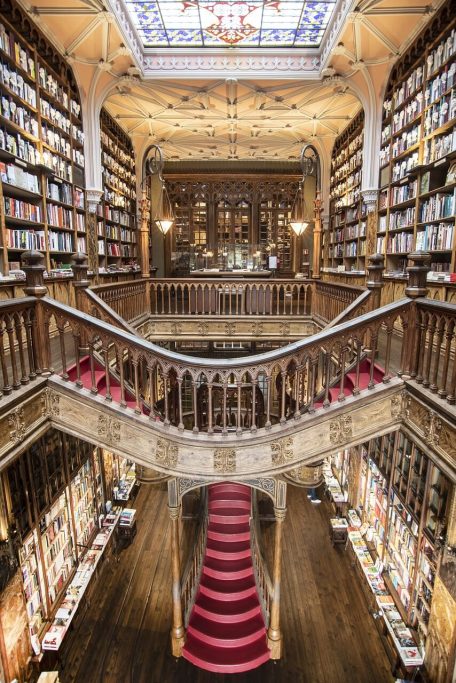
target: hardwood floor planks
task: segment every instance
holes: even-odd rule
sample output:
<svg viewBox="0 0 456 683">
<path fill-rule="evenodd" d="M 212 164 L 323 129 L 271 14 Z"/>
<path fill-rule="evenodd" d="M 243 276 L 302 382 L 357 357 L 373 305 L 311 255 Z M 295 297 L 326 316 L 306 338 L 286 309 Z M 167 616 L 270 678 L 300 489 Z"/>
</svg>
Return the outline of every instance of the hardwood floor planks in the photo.
<svg viewBox="0 0 456 683">
<path fill-rule="evenodd" d="M 333 548 L 329 540 L 327 503 L 314 507 L 307 498 L 305 490 L 289 487 L 287 517 L 284 524 L 282 601 L 281 618 L 284 641 L 284 656 L 279 662 L 270 662 L 247 674 L 219 675 L 199 670 L 183 659 L 176 660 L 170 655 L 171 597 L 171 573 L 168 512 L 166 490 L 142 487 L 137 499 L 138 533 L 132 545 L 120 553 L 118 563 L 114 560 L 105 566 L 87 613 L 79 628 L 68 636 L 64 669 L 61 673 L 61 683 L 359 683 L 393 683 L 389 663 L 347 555 L 342 547 Z M 195 523 L 186 521 L 182 524 L 188 535 L 182 534 L 182 556 L 186 556 Z M 267 523 L 262 526 L 264 537 L 268 542 L 268 558 L 271 566 L 274 523 Z"/>
</svg>

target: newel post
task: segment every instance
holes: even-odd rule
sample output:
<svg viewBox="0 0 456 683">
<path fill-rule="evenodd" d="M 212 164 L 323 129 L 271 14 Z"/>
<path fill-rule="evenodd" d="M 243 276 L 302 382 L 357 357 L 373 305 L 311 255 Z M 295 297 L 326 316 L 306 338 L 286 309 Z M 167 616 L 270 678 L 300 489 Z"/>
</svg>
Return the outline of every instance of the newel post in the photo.
<svg viewBox="0 0 456 683">
<path fill-rule="evenodd" d="M 407 327 L 404 334 L 404 349 L 403 362 L 404 372 L 401 376 L 405 379 L 416 376 L 418 365 L 418 361 L 420 350 L 421 322 L 418 308 L 414 305 L 411 310 L 408 319 Z M 407 270 L 409 279 L 408 284 L 405 290 L 405 295 L 412 300 L 426 296 L 428 290 L 427 285 L 427 274 L 430 269 L 431 256 L 429 252 L 420 252 L 409 253 L 408 258 L 408 264 Z"/>
<path fill-rule="evenodd" d="M 270 611 L 270 621 L 267 635 L 268 643 L 268 647 L 271 652 L 271 659 L 280 659 L 282 654 L 282 636 L 280 628 L 280 609 L 281 575 L 282 544 L 283 532 L 283 525 L 286 515 L 286 508 L 282 508 L 274 507 L 275 519 L 274 557 L 273 562 L 273 592 Z"/>
<path fill-rule="evenodd" d="M 26 275 L 26 285 L 24 288 L 25 295 L 36 297 L 35 316 L 35 320 L 32 328 L 32 335 L 35 359 L 36 374 L 47 375 L 51 374 L 50 365 L 49 328 L 49 323 L 46 319 L 41 299 L 47 294 L 48 290 L 44 283 L 45 261 L 44 255 L 40 251 L 31 250 L 23 253 L 21 258 L 22 268 Z"/>
<path fill-rule="evenodd" d="M 378 253 L 369 256 L 368 275 L 368 279 L 365 286 L 371 291 L 371 310 L 373 311 L 380 307 L 381 303 L 381 293 L 383 285 L 383 275 L 385 267 L 385 258 L 383 254 Z"/>
<path fill-rule="evenodd" d="M 72 255 L 71 259 L 73 274 L 73 285 L 75 292 L 75 299 L 77 309 L 85 313 L 89 312 L 88 302 L 85 291 L 89 286 L 89 281 L 87 277 L 88 269 L 88 261 L 87 256 L 83 253 L 78 252 Z M 86 331 L 83 328 L 80 333 L 80 338 L 79 343 L 81 353 L 89 353 L 89 348 Z"/>
<path fill-rule="evenodd" d="M 172 568 L 172 594 L 173 612 L 171 634 L 171 642 L 172 656 L 177 657 L 182 656 L 182 650 L 185 639 L 185 631 L 183 621 L 182 601 L 181 594 L 180 559 L 179 538 L 179 525 L 180 507 L 168 507 L 171 523 L 171 546 Z"/>
</svg>

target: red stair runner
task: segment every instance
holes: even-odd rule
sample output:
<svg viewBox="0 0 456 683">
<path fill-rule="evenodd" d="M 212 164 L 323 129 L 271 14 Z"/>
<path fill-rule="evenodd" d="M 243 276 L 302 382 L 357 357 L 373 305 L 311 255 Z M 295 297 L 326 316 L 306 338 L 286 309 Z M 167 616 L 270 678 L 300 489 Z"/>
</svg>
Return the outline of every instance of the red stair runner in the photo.
<svg viewBox="0 0 456 683">
<path fill-rule="evenodd" d="M 199 589 L 189 622 L 183 656 L 198 667 L 216 673 L 237 673 L 252 670 L 270 659 L 270 652 L 267 647 L 266 632 L 254 578 L 250 546 L 250 488 L 239 484 L 213 484 L 209 488 L 209 521 L 207 545 Z"/>
<path fill-rule="evenodd" d="M 368 388 L 370 380 L 370 371 L 371 363 L 370 359 L 365 359 L 360 363 L 358 387 L 360 391 Z M 356 369 L 353 370 L 347 374 L 345 378 L 344 395 L 347 396 L 352 395 L 356 382 Z M 383 382 L 384 370 L 379 366 L 374 363 L 373 378 L 374 384 L 379 384 Z M 328 394 L 328 399 L 330 403 L 336 403 L 340 393 L 340 385 L 338 384 L 335 386 L 330 388 Z M 323 399 L 321 399 L 317 402 L 313 405 L 316 409 L 323 406 Z"/>
</svg>

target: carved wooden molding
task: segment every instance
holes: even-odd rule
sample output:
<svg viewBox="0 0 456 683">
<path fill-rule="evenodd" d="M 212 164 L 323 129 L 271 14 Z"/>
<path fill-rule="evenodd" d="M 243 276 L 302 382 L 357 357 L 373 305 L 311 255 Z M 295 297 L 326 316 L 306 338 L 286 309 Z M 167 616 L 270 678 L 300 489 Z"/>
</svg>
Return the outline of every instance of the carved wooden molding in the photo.
<svg viewBox="0 0 456 683">
<path fill-rule="evenodd" d="M 9 435 L 10 441 L 15 444 L 23 440 L 25 436 L 26 432 L 25 416 L 23 407 L 17 407 L 8 417 Z"/>
<path fill-rule="evenodd" d="M 119 443 L 120 439 L 120 432 L 121 426 L 119 421 L 112 417 L 107 415 L 99 415 L 98 420 L 97 433 L 99 437 L 103 438 L 110 444 Z"/>
<path fill-rule="evenodd" d="M 293 442 L 293 438 L 290 436 L 285 438 L 271 442 L 271 460 L 274 465 L 283 465 L 292 460 L 294 456 Z"/>
<path fill-rule="evenodd" d="M 162 438 L 157 440 L 155 455 L 156 462 L 165 467 L 175 467 L 177 463 L 178 459 L 178 446 L 167 440 Z"/>
<path fill-rule="evenodd" d="M 353 436 L 353 423 L 351 415 L 341 415 L 337 419 L 330 422 L 329 429 L 329 434 L 330 440 L 333 445 L 341 445 L 347 442 Z"/>
<path fill-rule="evenodd" d="M 42 412 L 42 416 L 58 416 L 60 412 L 59 401 L 60 403 L 60 397 L 58 393 L 52 389 L 46 388 L 42 394 L 41 398 Z"/>
<path fill-rule="evenodd" d="M 452 469 L 456 470 L 456 430 L 455 421 L 450 422 L 443 414 L 437 414 L 437 412 L 421 401 L 413 396 L 408 395 L 406 399 L 407 405 L 404 414 L 404 423 L 437 455 L 442 456 Z"/>
<path fill-rule="evenodd" d="M 214 469 L 215 471 L 223 474 L 227 473 L 231 473 L 236 471 L 236 453 L 235 449 L 225 448 L 217 448 L 214 453 Z"/>
</svg>

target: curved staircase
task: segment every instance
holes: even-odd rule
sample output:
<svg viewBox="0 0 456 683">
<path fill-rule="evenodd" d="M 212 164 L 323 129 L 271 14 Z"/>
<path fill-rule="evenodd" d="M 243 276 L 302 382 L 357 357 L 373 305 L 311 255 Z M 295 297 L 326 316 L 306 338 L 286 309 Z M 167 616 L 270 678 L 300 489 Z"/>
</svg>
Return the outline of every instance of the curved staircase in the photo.
<svg viewBox="0 0 456 683">
<path fill-rule="evenodd" d="M 359 369 L 358 390 L 361 391 L 368 388 L 370 381 L 371 360 L 366 358 L 360 364 Z M 344 395 L 348 396 L 352 395 L 356 384 L 356 370 L 354 369 L 347 373 L 345 377 Z M 373 376 L 373 380 L 374 384 L 379 384 L 383 382 L 384 373 L 384 369 L 374 363 Z M 329 403 L 337 403 L 340 392 L 340 387 L 339 383 L 337 385 L 330 388 L 328 394 Z M 324 404 L 323 398 L 315 402 L 314 407 L 316 409 L 322 407 Z"/>
<path fill-rule="evenodd" d="M 217 673 L 237 673 L 249 671 L 269 660 L 270 652 L 267 646 L 265 625 L 256 587 L 250 547 L 250 529 L 251 493 L 249 487 L 229 482 L 209 485 L 209 520 L 206 549 L 199 589 L 189 622 L 183 656 L 198 667 Z"/>
</svg>

